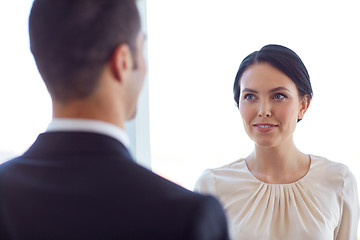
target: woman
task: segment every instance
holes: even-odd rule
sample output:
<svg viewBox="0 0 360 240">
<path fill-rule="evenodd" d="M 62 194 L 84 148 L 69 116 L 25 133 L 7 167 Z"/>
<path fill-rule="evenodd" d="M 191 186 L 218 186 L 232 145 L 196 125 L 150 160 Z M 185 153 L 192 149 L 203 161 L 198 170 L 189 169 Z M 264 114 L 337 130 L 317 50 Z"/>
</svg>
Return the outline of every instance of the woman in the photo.
<svg viewBox="0 0 360 240">
<path fill-rule="evenodd" d="M 293 140 L 293 133 L 298 122 L 304 117 L 312 98 L 312 89 L 308 73 L 303 63 L 296 53 L 285 47 L 277 45 L 266 45 L 261 50 L 250 54 L 242 62 L 237 73 L 234 84 L 234 98 L 240 111 L 246 132 L 255 144 L 255 149 L 249 156 L 219 168 L 206 170 L 196 183 L 195 190 L 204 193 L 210 193 L 216 195 L 223 204 L 228 216 L 230 231 L 233 239 L 337 239 L 356 239 L 359 211 L 357 187 L 355 178 L 348 168 L 342 164 L 330 161 L 322 157 L 305 154 L 297 149 Z"/>
</svg>

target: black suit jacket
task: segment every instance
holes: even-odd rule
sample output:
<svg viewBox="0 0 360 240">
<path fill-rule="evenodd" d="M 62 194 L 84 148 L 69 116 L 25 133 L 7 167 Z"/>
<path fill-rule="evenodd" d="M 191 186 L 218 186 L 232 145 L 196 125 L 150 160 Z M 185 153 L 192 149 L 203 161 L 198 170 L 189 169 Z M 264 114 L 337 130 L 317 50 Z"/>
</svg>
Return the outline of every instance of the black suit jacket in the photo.
<svg viewBox="0 0 360 240">
<path fill-rule="evenodd" d="M 195 239 L 228 239 L 226 220 L 222 207 L 215 198 L 194 193 L 162 178 L 134 162 L 127 149 L 118 141 L 102 134 L 79 132 L 49 132 L 40 135 L 30 149 L 21 156 L 0 165 L 0 239 L 49 239 L 53 240 L 78 239 L 184 239 L 188 240 Z"/>
</svg>

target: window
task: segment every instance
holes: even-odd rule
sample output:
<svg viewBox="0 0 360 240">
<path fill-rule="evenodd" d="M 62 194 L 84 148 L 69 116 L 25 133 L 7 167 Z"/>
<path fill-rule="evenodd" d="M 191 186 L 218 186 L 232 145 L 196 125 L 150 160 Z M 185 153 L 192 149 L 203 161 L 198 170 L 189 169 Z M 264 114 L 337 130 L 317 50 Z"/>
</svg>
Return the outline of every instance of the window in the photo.
<svg viewBox="0 0 360 240">
<path fill-rule="evenodd" d="M 28 26 L 28 14 L 33 1 L 23 0 L 20 3 L 16 1 L 2 1 L 0 4 L 0 27 L 2 30 L 0 46 L 1 57 L 0 58 L 1 73 L 0 82 L 0 163 L 5 161 L 11 157 L 21 153 L 30 146 L 40 132 L 44 131 L 51 118 L 51 101 L 45 86 L 40 77 L 29 49 Z"/>
</svg>

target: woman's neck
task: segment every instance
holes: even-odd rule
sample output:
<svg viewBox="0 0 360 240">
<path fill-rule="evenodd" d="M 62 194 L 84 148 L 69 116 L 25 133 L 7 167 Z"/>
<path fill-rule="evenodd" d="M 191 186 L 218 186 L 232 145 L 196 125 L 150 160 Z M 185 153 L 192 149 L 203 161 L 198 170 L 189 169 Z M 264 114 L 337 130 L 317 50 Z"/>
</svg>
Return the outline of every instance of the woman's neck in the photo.
<svg viewBox="0 0 360 240">
<path fill-rule="evenodd" d="M 262 181 L 267 183 L 282 184 L 290 183 L 295 182 L 303 177 L 309 171 L 310 165 L 310 158 L 306 155 L 298 150 L 294 144 L 292 140 L 287 143 L 282 144 L 281 146 L 271 147 L 255 146 L 255 151 L 250 155 L 246 158 L 246 162 L 249 169 L 252 174 L 257 178 Z"/>
</svg>

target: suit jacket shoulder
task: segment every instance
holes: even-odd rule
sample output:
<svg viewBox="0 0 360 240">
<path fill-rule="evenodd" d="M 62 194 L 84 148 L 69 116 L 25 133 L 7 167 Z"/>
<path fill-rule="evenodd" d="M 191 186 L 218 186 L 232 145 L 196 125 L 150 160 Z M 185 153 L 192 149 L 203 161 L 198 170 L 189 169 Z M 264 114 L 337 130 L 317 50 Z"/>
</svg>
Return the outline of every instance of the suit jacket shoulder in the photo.
<svg viewBox="0 0 360 240">
<path fill-rule="evenodd" d="M 225 216 L 222 207 L 215 198 L 193 193 L 159 176 L 135 163 L 126 148 L 118 141 L 110 137 L 99 134 L 80 132 L 53 132 L 40 135 L 30 149 L 21 156 L 0 165 L 0 239 L 162 239 L 228 239 Z"/>
</svg>

